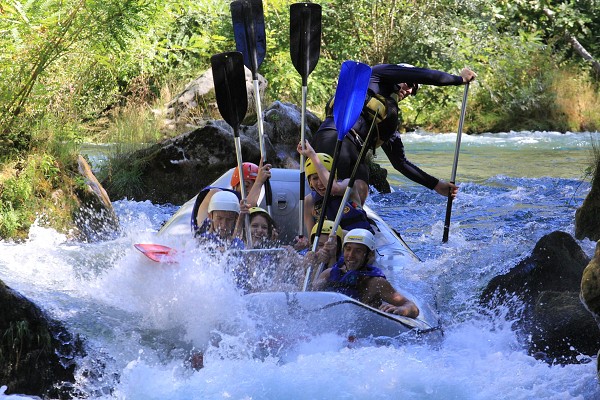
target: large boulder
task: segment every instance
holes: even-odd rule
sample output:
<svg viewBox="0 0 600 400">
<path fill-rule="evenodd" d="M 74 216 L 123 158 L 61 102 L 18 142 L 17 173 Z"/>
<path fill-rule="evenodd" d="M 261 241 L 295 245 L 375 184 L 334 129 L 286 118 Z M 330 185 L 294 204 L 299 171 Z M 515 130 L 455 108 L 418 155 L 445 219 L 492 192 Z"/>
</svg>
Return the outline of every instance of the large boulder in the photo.
<svg viewBox="0 0 600 400">
<path fill-rule="evenodd" d="M 581 207 L 576 210 L 575 217 L 575 236 L 578 240 L 582 240 L 585 238 L 595 241 L 600 240 L 600 163 L 596 167 L 596 171 L 590 191 L 587 195 Z"/>
<path fill-rule="evenodd" d="M 182 204 L 198 193 L 200 189 L 211 183 L 227 170 L 237 165 L 236 153 L 233 129 L 222 120 L 209 120 L 192 130 L 144 149 L 123 156 L 122 160 L 113 160 L 115 173 L 108 176 L 102 183 L 113 199 L 128 198 L 141 201 L 149 200 L 155 203 Z M 264 134 L 267 162 L 278 168 L 298 168 L 299 157 L 296 148 L 300 139 L 301 121 L 301 110 L 297 105 L 275 101 L 264 112 Z M 241 125 L 239 131 L 242 159 L 258 164 L 260 160 L 259 135 L 257 125 Z M 380 192 L 386 193 L 391 190 L 386 180 L 387 171 L 369 160 L 372 177 L 370 184 Z M 305 139 L 310 140 L 321 124 L 321 120 L 308 110 L 306 114 Z"/>
<path fill-rule="evenodd" d="M 578 297 L 579 288 L 584 269 L 590 260 L 573 238 L 568 233 L 557 231 L 543 237 L 537 243 L 531 255 L 523 260 L 506 274 L 493 278 L 484 290 L 481 296 L 482 303 L 494 306 L 503 305 L 509 309 L 510 313 L 509 317 L 517 319 L 516 327 L 528 342 L 529 351 L 536 356 L 549 362 L 565 363 L 582 361 L 580 354 L 594 355 L 600 344 L 600 335 L 593 319 L 585 310 Z"/>
<path fill-rule="evenodd" d="M 61 399 L 73 397 L 74 374 L 76 357 L 84 356 L 82 341 L 70 333 L 58 322 L 50 318 L 39 308 L 27 299 L 10 288 L 0 280 L 0 382 L 8 387 L 7 394 L 13 393 L 39 396 L 44 398 Z"/>
<path fill-rule="evenodd" d="M 165 116 L 165 128 L 170 129 L 179 130 L 190 126 L 201 125 L 207 118 L 210 119 L 220 118 L 215 97 L 213 75 L 211 67 L 200 76 L 191 82 L 166 105 Z M 246 121 L 256 121 L 256 106 L 252 74 L 250 70 L 245 67 L 246 89 L 248 100 L 248 109 L 246 115 Z M 259 94 L 262 100 L 268 82 L 258 73 Z"/>
<path fill-rule="evenodd" d="M 110 176 L 102 182 L 112 198 L 121 198 L 126 197 L 137 200 L 149 200 L 155 203 L 181 204 L 197 194 L 200 189 L 211 183 L 227 170 L 237 165 L 236 153 L 233 129 L 222 120 L 210 120 L 193 130 L 125 156 L 120 165 L 120 174 L 131 176 L 139 176 L 139 185 L 121 185 L 117 175 Z M 300 126 L 300 110 L 294 105 L 275 102 L 265 111 L 264 124 L 265 145 L 267 154 L 267 161 L 275 167 L 298 167 L 296 149 L 299 138 Z M 258 164 L 260 160 L 260 152 L 257 126 L 241 125 L 239 131 L 242 159 Z M 320 119 L 307 111 L 307 127 L 306 137 L 310 138 L 319 125 Z"/>
</svg>

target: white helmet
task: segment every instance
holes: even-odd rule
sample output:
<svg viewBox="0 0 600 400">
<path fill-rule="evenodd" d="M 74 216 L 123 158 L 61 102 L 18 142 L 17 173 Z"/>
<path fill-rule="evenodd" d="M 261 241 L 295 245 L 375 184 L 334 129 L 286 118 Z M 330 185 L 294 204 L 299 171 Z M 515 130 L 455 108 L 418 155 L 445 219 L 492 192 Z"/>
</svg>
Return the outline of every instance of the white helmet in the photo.
<svg viewBox="0 0 600 400">
<path fill-rule="evenodd" d="M 239 214 L 240 210 L 239 200 L 237 196 L 232 192 L 228 191 L 220 191 L 212 195 L 208 207 L 208 213 L 211 213 L 213 211 L 232 211 Z"/>
<path fill-rule="evenodd" d="M 361 228 L 356 228 L 358 229 L 353 229 L 348 232 L 344 238 L 343 245 L 344 247 L 346 243 L 356 243 L 361 244 L 367 246 L 369 250 L 374 251 L 375 247 L 375 242 L 373 234 L 369 231 Z"/>
</svg>

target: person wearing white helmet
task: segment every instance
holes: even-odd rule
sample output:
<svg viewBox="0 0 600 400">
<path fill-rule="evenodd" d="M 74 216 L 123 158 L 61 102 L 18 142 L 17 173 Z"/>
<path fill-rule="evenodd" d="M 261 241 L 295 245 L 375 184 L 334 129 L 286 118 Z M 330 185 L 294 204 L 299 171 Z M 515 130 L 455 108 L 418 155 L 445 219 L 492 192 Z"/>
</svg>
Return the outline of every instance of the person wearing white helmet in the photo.
<svg viewBox="0 0 600 400">
<path fill-rule="evenodd" d="M 313 290 L 323 290 L 340 292 L 371 306 L 390 313 L 415 318 L 419 315 L 419 310 L 416 304 L 397 291 L 387 280 L 381 269 L 374 267 L 369 263 L 374 259 L 375 241 L 372 233 L 364 229 L 353 229 L 346 234 L 343 241 L 343 255 L 333 267 L 327 269 L 320 274 L 313 286 Z"/>
<path fill-rule="evenodd" d="M 355 124 L 342 142 L 337 165 L 338 179 L 348 178 L 357 160 L 362 145 L 374 149 L 380 145 L 394 168 L 411 180 L 448 197 L 450 190 L 453 197 L 458 193 L 458 187 L 451 183 L 440 180 L 426 173 L 407 159 L 398 129 L 401 113 L 397 103 L 410 95 L 415 95 L 419 84 L 440 86 L 455 85 L 463 85 L 475 79 L 476 73 L 465 67 L 458 76 L 441 71 L 415 67 L 409 64 L 379 64 L 372 67 L 372 72 L 362 113 Z M 326 117 L 310 143 L 316 151 L 333 154 L 338 137 L 333 116 L 334 104 L 330 101 L 326 110 Z M 367 165 L 363 163 L 357 172 L 355 187 L 359 193 L 362 203 L 366 200 L 368 193 L 369 171 Z M 364 143 L 374 119 L 375 127 L 369 143 Z"/>
<path fill-rule="evenodd" d="M 200 229 L 202 233 L 198 236 L 204 240 L 212 241 L 231 248 L 243 248 L 244 246 L 240 238 L 242 234 L 243 219 L 247 213 L 249 208 L 247 203 L 239 200 L 238 196 L 234 192 L 227 190 L 222 190 L 213 194 L 209 202 L 207 210 L 209 216 L 202 226 L 208 225 L 208 230 Z"/>
</svg>

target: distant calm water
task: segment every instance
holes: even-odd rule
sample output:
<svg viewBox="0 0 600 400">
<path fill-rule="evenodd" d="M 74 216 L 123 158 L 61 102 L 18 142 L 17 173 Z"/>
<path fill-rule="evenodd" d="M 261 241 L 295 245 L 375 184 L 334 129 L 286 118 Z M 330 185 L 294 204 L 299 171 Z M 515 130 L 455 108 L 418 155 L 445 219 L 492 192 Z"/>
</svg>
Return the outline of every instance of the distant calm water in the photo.
<svg viewBox="0 0 600 400">
<path fill-rule="evenodd" d="M 85 335 L 91 347 L 88 357 L 80 361 L 78 386 L 93 399 L 402 399 L 600 399 L 600 387 L 596 379 L 595 358 L 587 364 L 551 367 L 530 357 L 507 320 L 475 307 L 480 292 L 492 277 L 507 271 L 530 253 L 540 237 L 558 229 L 573 234 L 574 214 L 589 190 L 589 179 L 583 180 L 591 159 L 591 142 L 600 140 L 599 133 L 562 134 L 545 132 L 514 132 L 463 137 L 456 180 L 461 189 L 453 208 L 449 243 L 441 245 L 446 199 L 405 179 L 391 168 L 380 150 L 378 161 L 388 168 L 395 193 L 371 196 L 368 203 L 398 231 L 423 261 L 404 266 L 397 274 L 419 278 L 435 289 L 446 335 L 439 349 L 419 345 L 347 348 L 340 337 L 314 337 L 283 360 L 275 358 L 260 361 L 250 357 L 243 334 L 224 337 L 221 347 L 206 354 L 206 367 L 197 373 L 183 367 L 184 343 L 206 344 L 215 325 L 245 318 L 236 311 L 241 302 L 230 281 L 216 267 L 193 260 L 176 268 L 142 266 L 132 243 L 152 240 L 152 235 L 177 208 L 123 200 L 114 203 L 125 233 L 114 241 L 91 244 L 69 243 L 58 233 L 37 227 L 31 229 L 30 240 L 22 244 L 0 243 L 0 279 L 44 307 L 74 331 Z M 408 158 L 438 178 L 450 179 L 456 134 L 411 133 L 403 136 Z M 103 364 L 105 376 L 100 381 L 85 373 L 86 368 L 97 370 Z M 594 244 L 587 240 L 579 243 L 591 256 Z"/>
</svg>

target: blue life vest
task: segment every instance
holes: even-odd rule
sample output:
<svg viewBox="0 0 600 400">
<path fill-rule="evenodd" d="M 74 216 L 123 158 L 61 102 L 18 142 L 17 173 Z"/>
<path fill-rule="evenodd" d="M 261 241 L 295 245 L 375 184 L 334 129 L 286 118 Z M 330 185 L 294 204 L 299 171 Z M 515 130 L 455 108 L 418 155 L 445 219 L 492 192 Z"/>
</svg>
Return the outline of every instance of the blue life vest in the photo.
<svg viewBox="0 0 600 400">
<path fill-rule="evenodd" d="M 344 230 L 348 231 L 353 229 L 360 228 L 369 230 L 373 234 L 375 233 L 369 222 L 365 211 L 356 203 L 347 201 L 344 206 L 340 223 L 340 227 Z M 336 217 L 343 197 L 339 196 L 329 196 L 328 201 L 325 218 L 333 221 Z M 310 192 L 313 199 L 314 208 L 313 211 L 313 216 L 317 222 L 320 217 L 324 198 L 314 190 Z"/>
<path fill-rule="evenodd" d="M 333 291 L 341 293 L 360 301 L 360 294 L 358 290 L 358 283 L 361 277 L 379 277 L 386 278 L 382 270 L 369 264 L 363 267 L 358 270 L 354 270 L 343 273 L 340 268 L 344 263 L 343 255 L 331 269 L 326 288 L 327 291 Z"/>
</svg>

